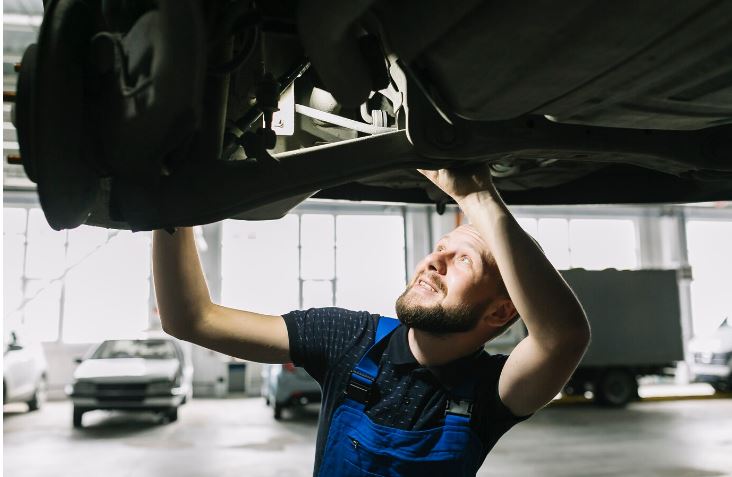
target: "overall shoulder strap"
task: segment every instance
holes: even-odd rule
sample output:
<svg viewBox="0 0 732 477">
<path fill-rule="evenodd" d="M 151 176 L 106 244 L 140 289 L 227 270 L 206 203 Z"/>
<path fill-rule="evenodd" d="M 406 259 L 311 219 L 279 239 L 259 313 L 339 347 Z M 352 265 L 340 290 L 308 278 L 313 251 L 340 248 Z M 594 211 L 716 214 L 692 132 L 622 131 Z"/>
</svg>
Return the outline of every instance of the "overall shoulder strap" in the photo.
<svg viewBox="0 0 732 477">
<path fill-rule="evenodd" d="M 400 325 L 397 319 L 381 316 L 379 319 L 373 344 L 363 356 L 351 373 L 346 389 L 346 395 L 351 398 L 363 403 L 367 402 L 371 392 L 371 386 L 377 377 L 380 357 L 386 347 L 387 339 L 395 329 Z"/>
<path fill-rule="evenodd" d="M 361 359 L 354 370 L 374 380 L 378 372 L 378 364 L 380 356 L 384 349 L 387 341 L 386 338 L 398 327 L 400 322 L 396 319 L 388 317 L 382 316 L 379 319 L 373 344 Z"/>
<path fill-rule="evenodd" d="M 388 335 L 399 326 L 400 323 L 398 319 L 388 317 L 384 316 L 380 316 L 377 326 L 376 334 L 374 344 L 376 344 Z"/>
</svg>

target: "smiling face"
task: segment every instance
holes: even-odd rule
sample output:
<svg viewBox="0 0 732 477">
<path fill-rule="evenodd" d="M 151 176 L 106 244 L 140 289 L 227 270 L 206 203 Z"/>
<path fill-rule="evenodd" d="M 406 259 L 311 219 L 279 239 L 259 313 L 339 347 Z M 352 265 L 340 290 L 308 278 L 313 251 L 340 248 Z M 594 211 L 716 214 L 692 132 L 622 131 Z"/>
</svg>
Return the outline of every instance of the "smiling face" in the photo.
<svg viewBox="0 0 732 477">
<path fill-rule="evenodd" d="M 406 326 L 436 334 L 464 332 L 474 329 L 479 320 L 487 313 L 491 304 L 499 294 L 501 282 L 497 267 L 490 254 L 487 245 L 474 227 L 467 225 L 454 230 L 439 241 L 432 252 L 418 264 L 413 278 L 402 295 L 398 299 L 396 305 L 397 316 Z"/>
</svg>

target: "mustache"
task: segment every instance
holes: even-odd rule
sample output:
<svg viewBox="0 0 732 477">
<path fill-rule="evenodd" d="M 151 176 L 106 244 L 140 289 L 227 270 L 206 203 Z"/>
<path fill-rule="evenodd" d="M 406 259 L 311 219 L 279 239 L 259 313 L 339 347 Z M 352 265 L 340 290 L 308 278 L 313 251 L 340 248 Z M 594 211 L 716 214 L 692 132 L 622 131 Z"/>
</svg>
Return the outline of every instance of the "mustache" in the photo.
<svg viewBox="0 0 732 477">
<path fill-rule="evenodd" d="M 439 275 L 435 274 L 418 274 L 412 283 L 412 287 L 418 284 L 419 280 L 422 280 L 427 282 L 438 290 L 444 294 L 447 294 L 447 288 L 445 284 L 440 280 Z"/>
</svg>

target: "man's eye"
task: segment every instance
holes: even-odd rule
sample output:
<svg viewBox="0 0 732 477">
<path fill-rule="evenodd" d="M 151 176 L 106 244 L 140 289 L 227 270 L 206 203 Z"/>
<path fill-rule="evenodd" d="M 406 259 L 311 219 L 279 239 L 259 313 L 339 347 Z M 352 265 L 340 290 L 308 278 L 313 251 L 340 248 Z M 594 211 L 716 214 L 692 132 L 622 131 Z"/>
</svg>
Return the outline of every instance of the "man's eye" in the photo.
<svg viewBox="0 0 732 477">
<path fill-rule="evenodd" d="M 465 263 L 472 263 L 472 260 L 467 256 L 461 256 L 459 260 Z"/>
</svg>

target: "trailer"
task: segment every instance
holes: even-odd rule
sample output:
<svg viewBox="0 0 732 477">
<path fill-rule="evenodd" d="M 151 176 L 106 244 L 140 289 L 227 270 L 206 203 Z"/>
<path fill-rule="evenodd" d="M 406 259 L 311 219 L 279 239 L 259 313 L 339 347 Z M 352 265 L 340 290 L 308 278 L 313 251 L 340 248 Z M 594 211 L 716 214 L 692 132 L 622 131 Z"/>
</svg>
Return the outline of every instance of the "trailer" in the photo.
<svg viewBox="0 0 732 477">
<path fill-rule="evenodd" d="M 677 361 L 684 360 L 677 270 L 599 270 L 571 269 L 560 272 L 580 300 L 589 320 L 593 338 L 583 359 L 563 391 L 564 395 L 583 395 L 588 391 L 592 392 L 595 402 L 602 405 L 618 407 L 638 398 L 638 378 L 648 375 L 667 375 L 673 372 Z M 492 353 L 509 353 L 526 335 L 526 327 L 520 321 L 503 335 L 488 343 L 486 349 Z"/>
</svg>

